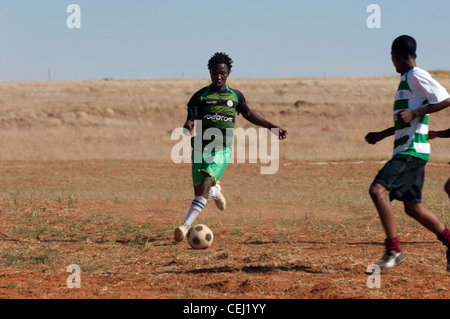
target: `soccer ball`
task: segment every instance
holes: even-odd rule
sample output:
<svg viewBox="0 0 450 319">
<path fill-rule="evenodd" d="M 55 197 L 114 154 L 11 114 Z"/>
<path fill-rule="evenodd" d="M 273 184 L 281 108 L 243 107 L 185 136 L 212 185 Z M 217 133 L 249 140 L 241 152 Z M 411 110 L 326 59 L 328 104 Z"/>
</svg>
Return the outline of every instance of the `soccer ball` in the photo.
<svg viewBox="0 0 450 319">
<path fill-rule="evenodd" d="M 213 233 L 209 227 L 203 224 L 198 224 L 191 227 L 188 232 L 187 235 L 188 242 L 191 247 L 195 249 L 205 249 L 211 246 L 213 241 Z"/>
</svg>

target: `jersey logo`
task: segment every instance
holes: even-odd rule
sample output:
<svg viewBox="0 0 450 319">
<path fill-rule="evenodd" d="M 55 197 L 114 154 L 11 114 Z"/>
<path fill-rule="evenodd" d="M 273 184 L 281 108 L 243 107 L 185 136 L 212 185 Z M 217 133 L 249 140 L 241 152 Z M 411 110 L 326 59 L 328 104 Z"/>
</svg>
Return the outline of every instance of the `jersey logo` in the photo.
<svg viewBox="0 0 450 319">
<path fill-rule="evenodd" d="M 216 113 L 217 114 L 206 114 L 204 115 L 204 119 L 209 120 L 215 120 L 225 122 L 234 122 L 234 117 L 225 115 L 221 115 Z"/>
</svg>

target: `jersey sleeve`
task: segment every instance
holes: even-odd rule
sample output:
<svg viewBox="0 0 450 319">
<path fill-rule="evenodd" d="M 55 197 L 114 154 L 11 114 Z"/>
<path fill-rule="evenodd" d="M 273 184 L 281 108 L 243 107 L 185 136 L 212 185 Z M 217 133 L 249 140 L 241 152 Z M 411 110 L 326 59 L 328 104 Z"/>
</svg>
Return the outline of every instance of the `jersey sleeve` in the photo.
<svg viewBox="0 0 450 319">
<path fill-rule="evenodd" d="M 207 88 L 203 88 L 195 93 L 190 99 L 187 104 L 187 116 L 186 120 L 194 121 L 199 118 L 198 117 L 199 115 L 200 101 L 201 103 L 200 98 L 206 89 Z"/>
<path fill-rule="evenodd" d="M 424 70 L 419 70 L 415 72 L 411 78 L 412 91 L 416 90 L 422 92 L 430 104 L 435 104 L 443 101 L 450 97 L 449 93 L 447 91 L 439 82 L 432 78 L 430 74 Z"/>
<path fill-rule="evenodd" d="M 243 113 L 249 113 L 251 110 L 248 105 L 246 100 L 243 94 L 238 90 L 234 90 L 237 96 L 239 102 L 236 108 L 236 110 L 238 114 Z"/>
</svg>

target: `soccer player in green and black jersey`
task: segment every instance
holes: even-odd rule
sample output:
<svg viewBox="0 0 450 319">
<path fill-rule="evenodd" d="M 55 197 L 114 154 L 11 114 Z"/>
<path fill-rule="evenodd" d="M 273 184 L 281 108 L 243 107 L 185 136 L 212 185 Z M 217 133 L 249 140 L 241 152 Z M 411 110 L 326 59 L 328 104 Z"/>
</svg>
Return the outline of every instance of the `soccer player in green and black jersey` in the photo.
<svg viewBox="0 0 450 319">
<path fill-rule="evenodd" d="M 182 241 L 191 225 L 204 208 L 208 198 L 212 197 L 220 210 L 225 210 L 226 202 L 219 179 L 222 175 L 231 158 L 231 152 L 234 136 L 235 116 L 240 114 L 251 123 L 277 132 L 279 139 L 285 139 L 287 134 L 286 130 L 268 121 L 256 112 L 249 108 L 243 95 L 240 91 L 228 87 L 226 82 L 232 68 L 232 60 L 226 53 L 215 53 L 208 62 L 208 67 L 211 79 L 211 84 L 195 93 L 188 102 L 187 117 L 184 126 L 193 137 L 195 128 L 196 134 L 192 139 L 192 175 L 195 197 L 191 204 L 183 224 L 175 229 L 174 236 L 175 241 Z"/>
</svg>

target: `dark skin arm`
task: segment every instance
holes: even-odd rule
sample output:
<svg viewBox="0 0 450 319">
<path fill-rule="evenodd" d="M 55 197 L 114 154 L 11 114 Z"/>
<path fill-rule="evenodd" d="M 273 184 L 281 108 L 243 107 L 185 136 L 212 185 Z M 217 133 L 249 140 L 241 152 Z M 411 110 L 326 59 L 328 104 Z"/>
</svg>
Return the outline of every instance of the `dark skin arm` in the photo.
<svg viewBox="0 0 450 319">
<path fill-rule="evenodd" d="M 428 139 L 441 138 L 449 138 L 450 136 L 450 127 L 449 129 L 440 131 L 429 131 L 428 134 Z M 450 178 L 445 185 L 445 190 L 449 196 L 449 200 L 450 198 Z M 449 163 L 450 165 L 450 162 Z"/>
<path fill-rule="evenodd" d="M 287 135 L 287 131 L 285 129 L 273 124 L 265 119 L 263 117 L 253 110 L 252 110 L 248 113 L 242 113 L 243 117 L 251 123 L 255 125 L 263 127 L 268 129 L 277 128 L 279 129 L 279 139 L 281 140 L 285 139 Z"/>
<path fill-rule="evenodd" d="M 402 123 L 409 123 L 416 118 L 421 117 L 426 114 L 434 113 L 442 110 L 450 106 L 450 98 L 447 99 L 441 102 L 434 104 L 430 104 L 419 108 L 413 111 L 408 110 L 404 110 L 398 113 L 397 115 L 397 119 Z"/>
<path fill-rule="evenodd" d="M 256 125 L 267 128 L 267 129 L 278 128 L 279 130 L 279 139 L 285 139 L 287 135 L 287 131 L 284 129 L 266 120 L 255 111 L 252 110 L 248 113 L 242 113 L 243 117 L 253 124 Z M 200 185 L 194 186 L 194 191 L 196 196 L 202 196 L 206 198 L 207 194 L 208 194 L 209 190 L 214 184 L 210 176 L 206 175 Z M 194 132 L 195 122 L 188 119 L 183 126 L 183 128 L 187 129 L 192 137 Z"/>
<path fill-rule="evenodd" d="M 278 126 L 270 122 L 265 119 L 255 111 L 252 110 L 248 113 L 242 113 L 243 117 L 251 123 L 255 125 L 263 127 L 268 129 L 277 128 L 279 129 L 279 136 L 278 136 L 281 140 L 285 139 L 287 135 L 287 131 L 285 129 Z M 183 126 L 183 128 L 185 128 L 190 132 L 191 136 L 193 135 L 194 125 L 194 121 L 188 120 L 187 120 Z"/>
<path fill-rule="evenodd" d="M 448 130 L 436 131 L 429 131 L 428 138 L 428 139 L 441 138 L 449 138 L 450 136 L 450 129 L 446 129 Z"/>
<path fill-rule="evenodd" d="M 391 136 L 395 134 L 395 129 L 393 126 L 382 131 L 376 132 L 370 132 L 365 136 L 365 140 L 370 144 L 375 144 L 385 138 Z"/>
<path fill-rule="evenodd" d="M 191 136 L 193 135 L 195 124 L 195 122 L 190 120 L 186 120 L 185 124 L 183 125 L 183 129 L 184 128 L 188 130 Z"/>
</svg>

